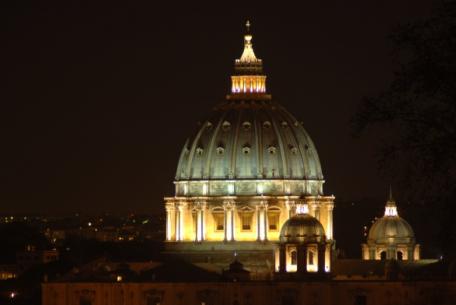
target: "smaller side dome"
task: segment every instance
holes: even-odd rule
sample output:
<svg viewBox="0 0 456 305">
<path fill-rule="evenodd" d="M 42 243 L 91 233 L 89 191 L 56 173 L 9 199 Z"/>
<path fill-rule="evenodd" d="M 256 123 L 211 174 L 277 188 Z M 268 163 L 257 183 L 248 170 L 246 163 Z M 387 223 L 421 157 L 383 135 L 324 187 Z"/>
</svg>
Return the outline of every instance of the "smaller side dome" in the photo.
<svg viewBox="0 0 456 305">
<path fill-rule="evenodd" d="M 401 243 L 406 244 L 415 242 L 415 238 L 414 233 L 412 228 L 407 221 L 398 216 L 384 216 L 376 221 L 372 226 L 370 230 L 368 236 L 368 243 L 383 244 L 396 244 Z"/>
<path fill-rule="evenodd" d="M 393 198 L 390 189 L 390 197 L 386 203 L 384 216 L 376 221 L 369 230 L 368 239 L 368 244 L 404 244 L 415 243 L 415 236 L 412 228 L 408 222 L 398 215 L 396 203 Z"/>
<path fill-rule="evenodd" d="M 281 229 L 280 236 L 280 243 L 322 243 L 326 241 L 325 231 L 321 223 L 317 219 L 306 213 L 304 214 L 297 214 L 292 217 L 286 221 L 283 225 Z"/>
</svg>

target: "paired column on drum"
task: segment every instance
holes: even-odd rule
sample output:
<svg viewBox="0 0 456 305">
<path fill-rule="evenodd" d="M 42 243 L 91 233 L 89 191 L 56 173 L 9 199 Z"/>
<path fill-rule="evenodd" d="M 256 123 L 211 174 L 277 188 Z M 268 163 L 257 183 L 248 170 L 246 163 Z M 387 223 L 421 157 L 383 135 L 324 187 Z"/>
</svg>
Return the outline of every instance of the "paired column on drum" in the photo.
<svg viewBox="0 0 456 305">
<path fill-rule="evenodd" d="M 223 202 L 224 214 L 224 234 L 225 232 L 224 240 L 227 241 L 233 241 L 235 237 L 234 234 L 234 230 L 235 226 L 234 221 L 234 216 L 235 202 L 231 200 L 227 200 Z"/>
<path fill-rule="evenodd" d="M 258 205 L 256 206 L 257 214 L 257 240 L 260 241 L 266 241 L 267 239 L 267 226 L 268 228 L 267 219 L 267 210 L 268 204 L 264 201 L 260 201 Z"/>
<path fill-rule="evenodd" d="M 195 203 L 196 217 L 196 232 L 195 241 L 200 242 L 204 240 L 205 238 L 205 215 L 206 203 L 203 201 L 199 201 Z"/>
<path fill-rule="evenodd" d="M 332 202 L 328 202 L 327 204 L 326 202 L 327 220 L 327 228 L 326 237 L 328 240 L 332 240 L 333 238 L 333 213 L 334 203 Z"/>
<path fill-rule="evenodd" d="M 314 200 L 314 201 L 309 202 L 309 209 L 312 216 L 316 218 L 316 219 L 320 221 L 320 206 L 318 202 Z"/>
<path fill-rule="evenodd" d="M 175 233 L 176 241 L 183 241 L 184 239 L 184 215 L 185 203 L 183 202 L 178 202 L 176 203 L 175 214 L 175 219 L 176 217 L 175 226 Z"/>
<path fill-rule="evenodd" d="M 287 220 L 296 214 L 296 202 L 293 200 L 287 200 L 286 199 L 285 204 L 287 211 Z"/>
<path fill-rule="evenodd" d="M 171 204 L 167 203 L 165 209 L 166 207 L 166 241 L 170 241 L 173 239 L 174 235 L 173 228 L 175 225 L 175 208 L 173 204 Z"/>
</svg>

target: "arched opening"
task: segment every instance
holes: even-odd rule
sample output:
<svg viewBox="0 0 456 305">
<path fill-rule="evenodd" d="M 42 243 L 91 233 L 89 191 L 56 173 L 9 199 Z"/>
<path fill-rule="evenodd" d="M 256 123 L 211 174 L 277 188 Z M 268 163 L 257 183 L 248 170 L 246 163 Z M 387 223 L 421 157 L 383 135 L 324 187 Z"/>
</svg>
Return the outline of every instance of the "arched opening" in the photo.
<svg viewBox="0 0 456 305">
<path fill-rule="evenodd" d="M 382 251 L 380 254 L 380 259 L 382 260 L 386 260 L 386 251 Z"/>
<path fill-rule="evenodd" d="M 297 265 L 297 252 L 296 250 L 292 250 L 290 253 L 291 259 L 291 265 Z"/>
<path fill-rule="evenodd" d="M 313 251 L 309 251 L 308 256 L 308 264 L 310 265 L 314 265 L 314 255 Z"/>
<path fill-rule="evenodd" d="M 403 259 L 403 253 L 401 251 L 397 251 L 397 260 L 402 261 Z"/>
</svg>

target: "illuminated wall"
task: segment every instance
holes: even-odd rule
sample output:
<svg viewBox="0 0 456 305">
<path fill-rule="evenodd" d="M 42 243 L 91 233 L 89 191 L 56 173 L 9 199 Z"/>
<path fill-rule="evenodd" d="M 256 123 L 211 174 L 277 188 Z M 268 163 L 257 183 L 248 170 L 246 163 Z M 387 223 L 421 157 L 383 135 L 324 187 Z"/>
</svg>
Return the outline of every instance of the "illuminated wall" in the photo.
<svg viewBox="0 0 456 305">
<path fill-rule="evenodd" d="M 309 212 L 321 222 L 329 239 L 332 239 L 332 211 L 334 196 L 308 196 L 302 199 L 296 196 L 216 196 L 214 197 L 174 197 L 166 198 L 166 241 L 171 242 L 238 241 L 278 241 L 282 225 L 295 213 L 296 203 L 303 201 L 310 206 Z"/>
</svg>

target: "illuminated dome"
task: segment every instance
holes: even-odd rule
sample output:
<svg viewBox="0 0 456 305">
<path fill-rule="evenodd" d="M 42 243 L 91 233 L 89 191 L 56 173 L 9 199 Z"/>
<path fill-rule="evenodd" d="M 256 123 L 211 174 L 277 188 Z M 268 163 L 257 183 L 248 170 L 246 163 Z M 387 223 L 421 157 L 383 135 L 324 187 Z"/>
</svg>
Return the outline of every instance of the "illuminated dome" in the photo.
<svg viewBox="0 0 456 305">
<path fill-rule="evenodd" d="M 323 227 L 321 223 L 314 217 L 306 213 L 304 214 L 297 214 L 292 217 L 285 222 L 282 227 L 280 234 L 280 243 L 320 243 L 325 242 L 325 232 Z"/>
<path fill-rule="evenodd" d="M 420 245 L 416 244 L 415 237 L 413 230 L 409 223 L 403 219 L 398 215 L 397 208 L 390 188 L 390 196 L 386 204 L 384 216 L 375 222 L 370 229 L 367 239 L 367 243 L 362 245 L 362 255 L 365 260 L 395 259 L 402 260 L 416 260 L 420 259 Z"/>
<path fill-rule="evenodd" d="M 207 117 L 200 121 L 181 151 L 175 177 L 175 194 L 171 197 L 165 197 L 166 221 L 166 251 L 172 255 L 198 262 L 210 260 L 226 268 L 226 253 L 240 253 L 246 266 L 269 277 L 272 270 L 269 262 L 274 260 L 277 267 L 278 250 L 275 245 L 281 240 L 294 240 L 300 245 L 290 245 L 287 251 L 300 247 L 295 254 L 307 251 L 316 257 L 328 254 L 328 259 L 320 257 L 320 263 L 327 261 L 326 265 L 317 267 L 309 257 L 312 270 L 330 270 L 330 254 L 333 243 L 333 220 L 334 196 L 325 196 L 323 190 L 324 180 L 317 151 L 314 144 L 300 122 L 272 97 L 266 89 L 266 75 L 263 71 L 263 61 L 256 57 L 253 46 L 253 37 L 250 31 L 250 23 L 246 22 L 247 30 L 244 36 L 244 48 L 239 58 L 234 60 L 234 71 L 231 76 L 231 87 L 223 102 L 217 105 Z M 292 216 L 296 214 L 305 214 L 297 206 L 308 205 L 308 215 Z M 251 248 L 262 257 L 269 257 L 266 261 L 251 253 Z M 280 230 L 286 222 L 282 238 Z"/>
<path fill-rule="evenodd" d="M 317 152 L 312 141 L 300 123 L 280 105 L 272 101 L 228 101 L 215 109 L 211 117 L 204 122 L 194 136 L 185 145 L 181 154 L 176 175 L 176 181 L 189 180 L 241 180 L 264 179 L 314 180 L 321 181 L 323 177 Z M 290 189 L 290 193 L 302 194 L 304 190 L 298 186 Z M 255 188 L 249 191 L 244 189 L 247 193 L 258 193 Z M 308 193 L 318 193 L 317 189 Z"/>
<path fill-rule="evenodd" d="M 201 122 L 198 128 L 185 144 L 180 155 L 175 179 L 177 195 L 256 195 L 260 194 L 283 195 L 322 195 L 323 176 L 316 148 L 300 122 L 266 92 L 266 77 L 263 73 L 261 59 L 257 59 L 253 51 L 252 36 L 248 33 L 244 38 L 244 50 L 241 57 L 235 61 L 235 72 L 232 76 L 232 89 L 225 102 L 217 106 L 209 116 Z"/>
<path fill-rule="evenodd" d="M 399 243 L 411 243 L 415 241 L 414 233 L 412 228 L 406 220 L 397 215 L 397 213 L 390 215 L 386 212 L 384 216 L 377 220 L 372 226 L 369 231 L 368 238 L 368 243 L 384 244 Z"/>
</svg>

